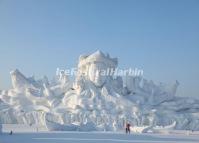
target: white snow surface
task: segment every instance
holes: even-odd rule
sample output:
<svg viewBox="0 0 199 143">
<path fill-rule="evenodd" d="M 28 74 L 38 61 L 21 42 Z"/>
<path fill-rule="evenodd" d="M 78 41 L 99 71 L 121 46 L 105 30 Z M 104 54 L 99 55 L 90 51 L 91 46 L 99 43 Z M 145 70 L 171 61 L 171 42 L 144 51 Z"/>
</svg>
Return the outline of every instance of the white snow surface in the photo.
<svg viewBox="0 0 199 143">
<path fill-rule="evenodd" d="M 61 73 L 50 80 L 45 76 L 41 79 L 36 80 L 34 77 L 27 77 L 24 75 L 17 69 L 11 72 L 11 77 L 13 89 L 0 91 L 0 123 L 3 124 L 26 124 L 25 125 L 41 127 L 45 126 L 47 130 L 54 131 L 119 131 L 123 130 L 126 123 L 131 123 L 133 132 L 153 132 L 177 130 L 199 130 L 199 100 L 188 98 L 175 96 L 179 82 L 177 81 L 172 85 L 167 85 L 162 83 L 156 84 L 152 81 L 148 81 L 142 77 L 136 77 L 128 76 L 124 77 L 108 75 L 109 76 L 101 76 L 100 73 L 102 70 L 118 68 L 117 67 L 118 62 L 116 58 L 110 58 L 110 56 L 98 51 L 90 55 L 80 56 L 78 66 L 78 73 L 74 81 L 69 77 Z"/>
<path fill-rule="evenodd" d="M 60 132 L 56 131 L 57 132 L 54 131 L 50 132 L 25 133 L 16 133 L 14 132 L 12 136 L 7 133 L 0 134 L 0 143 L 19 143 L 23 142 L 28 143 L 58 143 L 98 143 L 104 142 L 113 143 L 198 143 L 199 141 L 198 134 L 194 133 L 186 134 L 168 134 L 164 135 L 160 134 L 149 134 L 151 133 L 143 134 L 136 134 L 138 133 L 130 134 L 126 135 L 125 133 L 115 132 L 74 132 L 64 131 Z"/>
</svg>

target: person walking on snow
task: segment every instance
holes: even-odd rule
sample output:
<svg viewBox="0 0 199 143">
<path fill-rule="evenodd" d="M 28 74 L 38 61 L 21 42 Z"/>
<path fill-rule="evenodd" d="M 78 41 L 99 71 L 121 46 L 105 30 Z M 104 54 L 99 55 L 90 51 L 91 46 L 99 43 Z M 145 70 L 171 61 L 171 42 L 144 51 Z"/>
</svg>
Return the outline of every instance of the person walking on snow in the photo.
<svg viewBox="0 0 199 143">
<path fill-rule="evenodd" d="M 130 126 L 131 126 L 128 122 L 126 125 L 126 134 L 128 134 L 129 133 L 130 135 Z"/>
</svg>

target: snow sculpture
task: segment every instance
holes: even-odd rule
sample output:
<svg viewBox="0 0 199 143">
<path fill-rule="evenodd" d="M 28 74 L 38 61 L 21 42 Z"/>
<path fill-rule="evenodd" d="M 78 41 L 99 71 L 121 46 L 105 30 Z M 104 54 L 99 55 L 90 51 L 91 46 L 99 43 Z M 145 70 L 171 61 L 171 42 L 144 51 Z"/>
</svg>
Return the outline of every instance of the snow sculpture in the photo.
<svg viewBox="0 0 199 143">
<path fill-rule="evenodd" d="M 173 86 L 169 86 L 162 83 L 158 84 L 147 80 L 142 77 L 132 77 L 128 76 L 124 77 L 116 76 L 112 76 L 112 73 L 117 66 L 117 59 L 113 58 L 99 51 L 87 56 L 80 56 L 78 67 L 78 74 L 75 81 L 71 81 L 66 75 L 60 74 L 49 81 L 47 77 L 37 80 L 33 77 L 26 77 L 18 70 L 11 71 L 11 77 L 13 89 L 0 91 L 0 123 L 6 123 L 35 124 L 38 126 L 46 126 L 48 130 L 65 130 L 88 131 L 96 130 L 101 131 L 114 131 L 123 130 L 126 121 L 130 122 L 135 127 L 143 128 L 142 132 L 147 132 L 148 130 L 156 132 L 159 128 L 180 129 L 199 130 L 199 119 L 198 115 L 199 111 L 199 100 L 174 96 L 179 85 L 178 80 Z"/>
<path fill-rule="evenodd" d="M 15 70 L 10 72 L 11 76 L 11 78 L 12 84 L 14 89 L 19 90 L 22 88 L 25 88 L 25 86 L 31 86 L 27 78 L 21 73 L 20 73 L 18 69 Z"/>
<path fill-rule="evenodd" d="M 153 81 L 149 81 L 143 78 L 139 77 L 133 77 L 127 76 L 126 79 L 126 84 L 127 90 L 129 95 L 133 95 L 138 98 L 141 97 L 143 98 L 143 102 L 142 100 L 141 103 L 144 104 L 147 102 L 152 105 L 156 105 L 166 101 L 172 100 L 175 96 L 178 85 L 179 87 L 179 83 L 177 80 L 176 82 L 173 86 L 169 86 L 162 83 L 158 84 L 160 85 L 154 83 Z"/>
<path fill-rule="evenodd" d="M 114 70 L 117 66 L 117 61 L 116 57 L 115 59 L 110 58 L 109 55 L 105 55 L 100 51 L 98 51 L 88 56 L 80 56 L 78 67 L 78 72 L 80 77 L 81 76 L 85 77 L 85 79 L 89 80 L 95 84 L 93 85 L 100 87 L 106 82 L 107 78 L 110 78 L 107 76 L 111 76 L 109 71 L 114 71 Z"/>
</svg>

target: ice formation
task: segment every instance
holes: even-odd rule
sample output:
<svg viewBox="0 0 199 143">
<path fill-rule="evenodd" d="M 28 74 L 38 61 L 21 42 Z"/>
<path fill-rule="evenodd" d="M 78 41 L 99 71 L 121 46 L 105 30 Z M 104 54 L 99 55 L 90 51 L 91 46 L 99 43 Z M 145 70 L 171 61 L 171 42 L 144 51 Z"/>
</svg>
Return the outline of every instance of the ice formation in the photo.
<svg viewBox="0 0 199 143">
<path fill-rule="evenodd" d="M 118 61 L 114 58 L 110 58 L 110 56 L 98 51 L 90 55 L 84 56 L 80 56 L 78 67 L 78 74 L 73 82 L 70 78 L 63 74 L 56 76 L 53 80 L 49 81 L 47 77 L 37 80 L 33 77 L 28 78 L 23 75 L 19 70 L 15 70 L 10 73 L 12 82 L 13 88 L 9 90 L 0 91 L 0 124 L 10 123 L 36 125 L 41 126 L 45 125 L 48 130 L 60 130 L 91 131 L 95 130 L 100 131 L 118 131 L 123 129 L 126 122 L 130 122 L 133 126 L 143 128 L 142 132 L 154 131 L 160 128 L 173 129 L 199 130 L 199 101 L 194 99 L 175 96 L 177 88 L 179 84 L 178 81 L 171 87 L 161 83 L 156 85 L 153 81 L 149 81 L 141 77 L 126 76 L 125 78 L 118 76 L 107 75 L 103 76 L 99 75 L 102 70 L 117 68 Z"/>
</svg>

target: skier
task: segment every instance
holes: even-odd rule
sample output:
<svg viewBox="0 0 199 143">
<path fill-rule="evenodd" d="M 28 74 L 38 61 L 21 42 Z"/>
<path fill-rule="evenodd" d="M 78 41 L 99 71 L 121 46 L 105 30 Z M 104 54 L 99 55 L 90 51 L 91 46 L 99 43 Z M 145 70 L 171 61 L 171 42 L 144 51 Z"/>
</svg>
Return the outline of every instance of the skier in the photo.
<svg viewBox="0 0 199 143">
<path fill-rule="evenodd" d="M 13 133 L 12 129 L 10 132 L 10 135 L 14 134 Z"/>
</svg>

